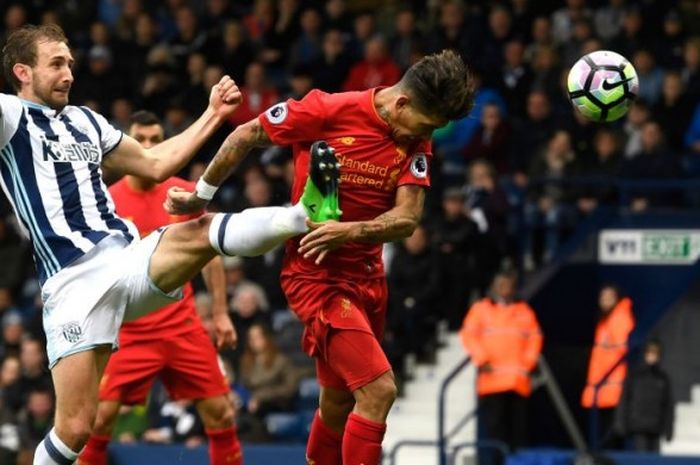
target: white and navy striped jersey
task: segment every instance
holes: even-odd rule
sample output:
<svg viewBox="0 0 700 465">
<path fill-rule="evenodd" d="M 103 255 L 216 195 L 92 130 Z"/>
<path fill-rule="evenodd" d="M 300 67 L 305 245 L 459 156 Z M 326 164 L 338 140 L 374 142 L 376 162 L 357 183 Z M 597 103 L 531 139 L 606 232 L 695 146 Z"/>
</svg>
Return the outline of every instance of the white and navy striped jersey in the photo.
<svg viewBox="0 0 700 465">
<path fill-rule="evenodd" d="M 120 143 L 123 134 L 108 123 L 105 118 L 85 107 L 67 106 L 60 112 L 10 95 L 0 94 L 0 183 L 25 231 L 31 240 L 40 282 L 44 282 L 63 268 L 92 249 L 100 240 L 112 235 L 118 235 L 130 242 L 138 234 L 133 224 L 117 217 L 113 202 L 101 177 L 101 160 Z"/>
</svg>

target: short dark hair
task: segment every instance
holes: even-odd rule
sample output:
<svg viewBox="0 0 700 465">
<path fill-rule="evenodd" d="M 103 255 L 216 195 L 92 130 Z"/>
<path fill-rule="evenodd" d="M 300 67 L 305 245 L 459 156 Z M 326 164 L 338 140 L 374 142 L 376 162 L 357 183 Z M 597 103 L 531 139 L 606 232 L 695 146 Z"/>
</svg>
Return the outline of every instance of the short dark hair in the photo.
<svg viewBox="0 0 700 465">
<path fill-rule="evenodd" d="M 451 50 L 443 50 L 442 52 L 426 56 L 410 67 L 406 72 L 399 84 L 410 93 L 418 110 L 429 115 L 439 116 L 449 120 L 456 120 L 467 116 L 471 110 L 474 102 L 474 95 L 473 80 L 470 72 L 465 64 L 458 54 Z"/>
<path fill-rule="evenodd" d="M 143 126 L 160 125 L 162 124 L 160 119 L 155 113 L 145 110 L 140 110 L 135 112 L 130 116 L 129 123 L 129 127 L 135 124 L 141 125 Z"/>
<path fill-rule="evenodd" d="M 21 87 L 21 83 L 13 73 L 13 68 L 15 64 L 20 63 L 32 67 L 36 65 L 37 57 L 37 44 L 39 40 L 43 39 L 53 42 L 62 42 L 68 44 L 68 40 L 64 32 L 61 27 L 55 24 L 50 24 L 46 25 L 26 25 L 10 34 L 2 51 L 3 55 L 2 61 L 4 74 L 8 82 L 11 83 L 15 91 L 19 91 Z"/>
</svg>

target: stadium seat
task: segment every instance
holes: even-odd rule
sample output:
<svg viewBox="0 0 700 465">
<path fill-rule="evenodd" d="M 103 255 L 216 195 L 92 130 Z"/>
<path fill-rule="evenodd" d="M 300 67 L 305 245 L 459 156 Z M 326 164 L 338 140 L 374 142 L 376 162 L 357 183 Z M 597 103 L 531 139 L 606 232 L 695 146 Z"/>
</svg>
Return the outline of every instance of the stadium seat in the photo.
<svg viewBox="0 0 700 465">
<path fill-rule="evenodd" d="M 298 395 L 298 401 L 297 408 L 300 410 L 314 410 L 318 405 L 318 400 L 320 392 L 320 387 L 316 379 L 317 378 L 308 377 L 310 378 L 304 378 L 300 381 Z"/>
<path fill-rule="evenodd" d="M 301 416 L 296 413 L 270 413 L 265 417 L 266 426 L 269 433 L 273 438 L 280 440 L 297 440 L 301 435 L 304 429 L 301 423 Z"/>
</svg>

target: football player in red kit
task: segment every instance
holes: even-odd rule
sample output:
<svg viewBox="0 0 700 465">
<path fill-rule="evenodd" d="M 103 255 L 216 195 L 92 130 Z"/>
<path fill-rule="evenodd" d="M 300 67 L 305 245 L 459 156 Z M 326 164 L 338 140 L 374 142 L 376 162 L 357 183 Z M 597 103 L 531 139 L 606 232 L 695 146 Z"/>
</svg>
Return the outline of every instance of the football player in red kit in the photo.
<svg viewBox="0 0 700 465">
<path fill-rule="evenodd" d="M 382 243 L 408 237 L 422 217 L 425 189 L 430 183 L 431 134 L 434 130 L 467 115 L 473 103 L 471 80 L 464 63 L 454 52 L 444 51 L 423 58 L 411 67 L 397 84 L 389 87 L 334 94 L 313 90 L 300 101 L 289 100 L 276 105 L 231 133 L 205 171 L 202 180 L 212 188 L 221 184 L 252 147 L 276 144 L 293 146 L 295 173 L 292 199 L 299 200 L 307 178 L 310 154 L 315 157 L 320 152 L 333 152 L 340 163 L 339 205 L 343 216 L 330 214 L 324 219 L 341 221 L 308 222 L 309 231 L 305 236 L 288 241 L 281 282 L 291 308 L 305 325 L 302 348 L 316 359 L 318 380 L 321 386 L 320 407 L 313 421 L 307 449 L 307 462 L 316 465 L 379 465 L 386 418 L 396 395 L 396 388 L 391 368 L 381 346 L 387 299 L 386 283 L 381 258 Z M 206 203 L 195 192 L 170 191 L 168 203 L 172 212 L 183 213 L 200 210 Z M 329 146 L 312 142 L 320 139 Z"/>
<path fill-rule="evenodd" d="M 234 424 L 234 411 L 228 396 L 230 389 L 220 367 L 216 350 L 195 309 L 192 284 L 183 286 L 183 299 L 133 321 L 124 323 L 119 332 L 120 349 L 110 358 L 100 384 L 98 412 L 93 433 L 79 459 L 80 465 L 107 465 L 107 447 L 121 405 L 136 405 L 145 403 L 153 381 L 159 375 L 173 400 L 193 399 L 204 424 L 208 440 L 211 465 L 238 465 L 242 464 L 241 451 Z M 194 183 L 175 177 L 158 184 L 133 176 L 126 176 L 109 188 L 119 215 L 135 223 L 142 238 L 164 225 L 199 217 L 203 211 L 181 216 L 168 214 L 163 207 L 169 189 L 174 186 L 185 189 L 194 189 Z M 213 300 L 213 319 L 217 347 L 235 346 L 236 334 L 227 312 L 224 272 L 221 257 L 217 256 L 202 269 L 202 275 Z M 164 141 L 164 130 L 156 116 L 141 110 L 133 115 L 128 134 L 147 148 Z"/>
</svg>

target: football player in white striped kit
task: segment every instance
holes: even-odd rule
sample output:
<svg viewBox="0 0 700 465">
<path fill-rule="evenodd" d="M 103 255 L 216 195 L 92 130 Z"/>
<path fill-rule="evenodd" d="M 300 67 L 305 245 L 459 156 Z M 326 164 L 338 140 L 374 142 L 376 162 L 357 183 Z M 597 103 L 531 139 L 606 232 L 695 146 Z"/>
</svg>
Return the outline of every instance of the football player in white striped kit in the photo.
<svg viewBox="0 0 700 465">
<path fill-rule="evenodd" d="M 193 221 L 172 225 L 141 240 L 133 224 L 118 217 L 102 177 L 102 170 L 143 177 L 158 182 L 176 174 L 240 103 L 241 94 L 233 81 L 225 76 L 212 90 L 207 109 L 186 131 L 146 150 L 136 141 L 110 125 L 103 116 L 87 108 L 68 105 L 73 59 L 64 32 L 57 26 L 26 26 L 10 35 L 2 52 L 3 71 L 17 95 L 0 94 L 0 184 L 31 241 L 44 301 L 43 323 L 47 338 L 47 350 L 56 392 L 55 426 L 36 449 L 34 465 L 65 465 L 74 463 L 89 436 L 96 413 L 98 384 L 110 354 L 117 346 L 118 329 L 121 323 L 155 310 L 180 297 L 180 286 L 190 279 L 218 253 L 247 256 L 261 254 L 290 237 L 307 231 L 307 209 L 300 203 L 290 207 L 273 207 L 247 210 L 238 214 L 207 214 Z M 196 192 L 202 200 L 210 200 L 216 188 L 200 180 Z"/>
</svg>

